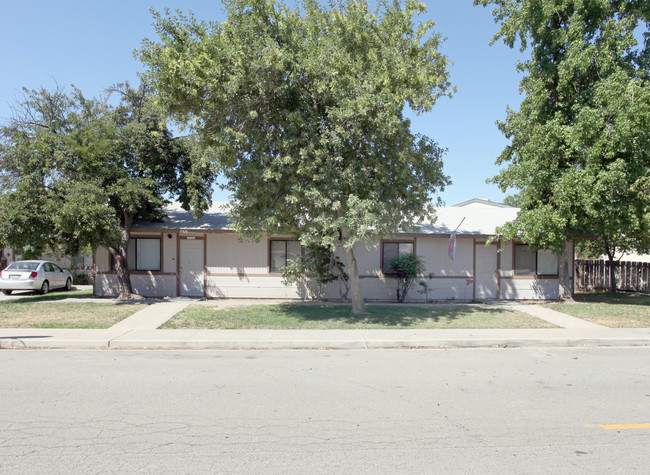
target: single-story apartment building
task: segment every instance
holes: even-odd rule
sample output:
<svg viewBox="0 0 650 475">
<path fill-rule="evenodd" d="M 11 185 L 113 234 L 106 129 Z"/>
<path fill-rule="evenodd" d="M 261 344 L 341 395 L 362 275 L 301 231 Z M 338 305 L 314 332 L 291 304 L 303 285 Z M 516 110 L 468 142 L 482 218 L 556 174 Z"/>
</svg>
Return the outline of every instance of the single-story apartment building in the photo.
<svg viewBox="0 0 650 475">
<path fill-rule="evenodd" d="M 534 251 L 519 242 L 495 242 L 487 246 L 488 240 L 496 235 L 496 228 L 515 218 L 518 208 L 478 200 L 463 203 L 459 206 L 437 208 L 437 221 L 380 241 L 369 247 L 359 244 L 355 247 L 364 298 L 371 301 L 390 301 L 396 298 L 396 283 L 385 267 L 391 256 L 410 251 L 421 257 L 427 269 L 420 279 L 426 281 L 431 291 L 419 293 L 417 283 L 409 292 L 407 301 L 442 300 L 470 301 L 479 300 L 557 299 L 559 295 L 558 256 L 549 250 Z M 268 236 L 257 242 L 244 241 L 229 226 L 224 203 L 216 203 L 196 222 L 190 213 L 173 204 L 166 209 L 167 217 L 163 222 L 136 222 L 132 229 L 128 258 L 133 290 L 137 294 L 149 297 L 182 296 L 214 298 L 304 299 L 308 296 L 300 285 L 286 286 L 280 270 L 288 260 L 301 253 L 300 244 L 288 236 Z M 117 280 L 108 250 L 100 248 L 94 254 L 95 282 L 94 293 L 99 296 L 113 296 L 118 294 Z M 340 282 L 329 283 L 324 296 L 333 300 L 340 299 Z M 456 251 L 453 259 L 448 256 L 450 236 L 456 229 Z M 568 249 L 572 279 L 573 245 L 569 244 Z"/>
</svg>

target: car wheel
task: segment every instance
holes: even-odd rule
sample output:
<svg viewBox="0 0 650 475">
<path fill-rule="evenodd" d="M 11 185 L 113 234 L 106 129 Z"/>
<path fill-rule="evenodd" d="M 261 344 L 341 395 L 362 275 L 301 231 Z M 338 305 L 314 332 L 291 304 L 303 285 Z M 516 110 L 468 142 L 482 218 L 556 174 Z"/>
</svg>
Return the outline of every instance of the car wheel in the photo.
<svg viewBox="0 0 650 475">
<path fill-rule="evenodd" d="M 72 282 L 70 278 L 69 277 L 66 281 L 65 287 L 65 291 L 70 291 L 72 286 Z"/>
<path fill-rule="evenodd" d="M 12 294 L 12 290 L 3 290 L 2 292 L 6 295 L 10 295 Z"/>
<path fill-rule="evenodd" d="M 43 295 L 47 294 L 49 291 L 49 283 L 47 280 L 43 282 L 40 293 Z"/>
</svg>

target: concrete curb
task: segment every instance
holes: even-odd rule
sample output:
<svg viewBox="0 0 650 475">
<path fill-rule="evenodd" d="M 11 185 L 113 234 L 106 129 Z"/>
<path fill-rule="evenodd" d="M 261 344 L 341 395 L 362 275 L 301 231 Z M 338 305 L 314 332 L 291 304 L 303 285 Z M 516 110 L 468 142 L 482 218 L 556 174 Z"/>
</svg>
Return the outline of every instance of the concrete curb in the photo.
<svg viewBox="0 0 650 475">
<path fill-rule="evenodd" d="M 213 349 L 370 349 L 393 348 L 442 348 L 511 347 L 533 346 L 541 347 L 590 346 L 650 346 L 650 328 L 645 332 L 626 329 L 597 329 L 580 331 L 560 329 L 510 330 L 449 330 L 321 330 L 155 330 L 133 331 L 111 341 L 110 348 L 190 348 Z"/>
<path fill-rule="evenodd" d="M 111 340 L 120 337 L 125 333 L 124 331 L 102 330 L 70 329 L 47 329 L 26 328 L 22 329 L 0 329 L 0 349 L 11 348 L 33 348 L 68 349 L 109 348 Z"/>
</svg>

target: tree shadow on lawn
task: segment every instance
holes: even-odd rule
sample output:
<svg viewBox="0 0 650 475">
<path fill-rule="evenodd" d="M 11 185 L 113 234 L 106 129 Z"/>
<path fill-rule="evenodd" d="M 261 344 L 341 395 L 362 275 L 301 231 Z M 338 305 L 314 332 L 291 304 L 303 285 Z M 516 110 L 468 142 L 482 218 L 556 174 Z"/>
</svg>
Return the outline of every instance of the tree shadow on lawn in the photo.
<svg viewBox="0 0 650 475">
<path fill-rule="evenodd" d="M 78 300 L 83 303 L 83 299 L 96 299 L 92 290 L 78 290 L 66 291 L 62 289 L 57 289 L 45 295 L 41 295 L 36 292 L 25 292 L 13 294 L 16 297 L 20 297 L 0 301 L 0 305 L 16 306 L 44 302 L 55 302 L 69 299 Z M 138 304 L 148 303 L 141 300 L 133 299 L 135 300 L 122 300 L 115 303 L 116 305 L 127 304 Z M 91 303 L 98 303 L 94 301 Z"/>
<path fill-rule="evenodd" d="M 269 309 L 269 313 L 285 314 L 297 320 L 317 322 L 338 321 L 351 325 L 360 324 L 379 325 L 389 327 L 412 327 L 424 322 L 438 323 L 442 321 L 452 321 L 464 318 L 474 318 L 489 319 L 494 316 L 503 315 L 504 310 L 496 308 L 482 308 L 478 309 L 471 307 L 456 305 L 430 306 L 369 305 L 367 308 L 368 314 L 354 315 L 350 305 L 315 305 L 281 304 Z"/>
<path fill-rule="evenodd" d="M 607 292 L 600 292 L 578 293 L 574 295 L 574 301 L 581 303 L 596 303 L 617 305 L 621 304 L 630 305 L 637 305 L 646 306 L 650 305 L 650 294 L 646 294 L 637 292 L 624 292 L 618 291 L 615 295 Z"/>
</svg>

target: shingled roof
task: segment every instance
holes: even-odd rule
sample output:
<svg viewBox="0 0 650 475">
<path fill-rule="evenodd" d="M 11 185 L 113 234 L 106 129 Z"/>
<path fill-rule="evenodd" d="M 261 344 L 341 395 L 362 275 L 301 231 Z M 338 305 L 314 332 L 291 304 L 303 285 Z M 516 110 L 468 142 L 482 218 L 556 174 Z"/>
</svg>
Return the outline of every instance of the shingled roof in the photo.
<svg viewBox="0 0 650 475">
<path fill-rule="evenodd" d="M 496 234 L 496 228 L 516 218 L 519 208 L 509 207 L 496 207 L 492 208 L 474 207 L 459 207 L 454 206 L 436 208 L 437 218 L 434 223 L 426 223 L 405 232 L 409 234 L 450 235 L 458 226 L 457 235 L 483 235 L 487 236 Z M 190 212 L 182 209 L 179 204 L 173 203 L 165 208 L 166 218 L 161 222 L 138 221 L 133 225 L 134 229 L 158 229 L 167 230 L 178 229 L 202 231 L 207 230 L 232 230 L 227 217 L 228 202 L 215 202 L 200 220 L 195 220 Z"/>
</svg>

